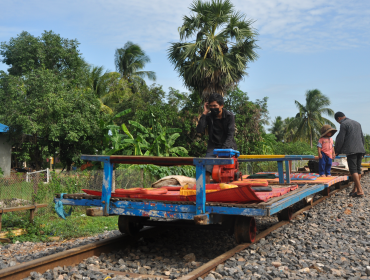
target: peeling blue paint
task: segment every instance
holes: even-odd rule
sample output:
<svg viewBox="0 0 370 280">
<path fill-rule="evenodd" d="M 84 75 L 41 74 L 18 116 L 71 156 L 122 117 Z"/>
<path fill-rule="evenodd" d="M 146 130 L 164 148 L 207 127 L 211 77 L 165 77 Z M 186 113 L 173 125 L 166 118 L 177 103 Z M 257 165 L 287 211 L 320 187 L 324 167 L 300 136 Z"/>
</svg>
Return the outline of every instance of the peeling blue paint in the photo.
<svg viewBox="0 0 370 280">
<path fill-rule="evenodd" d="M 205 165 L 209 164 L 213 165 L 232 164 L 234 161 L 230 158 L 194 158 L 193 163 L 196 167 L 196 201 L 195 205 L 186 205 L 170 203 L 156 202 L 116 201 L 111 202 L 113 167 L 110 156 L 90 156 L 84 155 L 80 158 L 87 160 L 104 162 L 104 173 L 101 200 L 97 199 L 61 199 L 63 205 L 103 207 L 104 215 L 124 215 L 178 219 L 193 220 L 195 215 L 209 215 L 213 214 L 224 215 L 263 216 L 267 216 L 272 215 L 298 202 L 308 196 L 319 192 L 329 187 L 327 184 L 315 185 L 307 189 L 305 189 L 264 208 L 248 208 L 247 204 L 245 208 L 234 207 L 214 206 L 206 206 L 205 176 L 206 174 Z M 290 178 L 288 160 L 297 160 L 300 156 L 291 156 L 291 158 L 273 159 L 278 162 L 279 178 L 279 182 L 284 184 L 283 167 L 283 161 L 285 161 L 286 168 L 288 175 L 285 177 Z M 217 222 L 220 220 L 209 218 L 209 223 Z M 265 161 L 265 159 L 253 160 L 239 160 L 242 161 Z"/>
</svg>

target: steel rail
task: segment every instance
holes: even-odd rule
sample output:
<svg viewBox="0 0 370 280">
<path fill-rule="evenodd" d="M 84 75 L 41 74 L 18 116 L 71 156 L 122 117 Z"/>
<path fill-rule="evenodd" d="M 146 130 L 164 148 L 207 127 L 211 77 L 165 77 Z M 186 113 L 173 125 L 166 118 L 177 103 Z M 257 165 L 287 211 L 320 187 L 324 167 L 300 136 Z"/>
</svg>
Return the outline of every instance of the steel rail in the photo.
<svg viewBox="0 0 370 280">
<path fill-rule="evenodd" d="M 27 278 L 33 270 L 42 274 L 48 270 L 58 266 L 70 266 L 78 264 L 83 260 L 90 257 L 117 250 L 117 247 L 124 248 L 135 242 L 139 237 L 151 237 L 155 234 L 162 232 L 167 227 L 150 227 L 141 231 L 136 238 L 126 235 L 110 238 L 92 243 L 51 255 L 0 270 L 0 280 L 14 280 Z M 251 243 L 241 244 L 217 257 L 186 275 L 178 279 L 181 280 L 192 280 L 207 275 L 213 269 L 237 253 L 249 247 Z M 354 184 L 349 182 L 341 187 L 331 192 L 307 206 L 299 210 L 292 214 L 292 220 L 300 214 L 310 209 L 316 205 L 330 197 L 334 194 Z M 289 223 L 289 221 L 282 221 L 259 233 L 256 237 L 255 242 L 257 242 L 275 230 Z M 117 271 L 105 271 L 119 274 Z M 370 172 L 367 172 L 363 175 L 368 176 Z M 140 275 L 131 275 L 135 277 Z"/>
<path fill-rule="evenodd" d="M 195 280 L 199 277 L 203 278 L 208 275 L 210 271 L 216 268 L 219 264 L 223 263 L 233 256 L 237 253 L 247 248 L 253 244 L 251 243 L 243 243 L 245 244 L 240 244 L 228 251 L 206 263 L 188 274 L 182 277 L 178 278 L 178 280 Z M 309 205 L 302 208 L 292 214 L 292 220 L 298 216 L 302 213 L 309 210 L 318 204 L 330 197 L 346 188 L 350 187 L 354 182 L 349 182 L 345 185 L 341 186 L 340 188 L 336 189 L 319 199 L 313 202 Z M 258 234 L 255 239 L 255 243 L 264 238 L 269 234 L 275 230 L 285 225 L 290 223 L 290 221 L 280 221 L 274 225 Z M 363 176 L 368 176 L 369 172 L 367 171 Z"/>
<path fill-rule="evenodd" d="M 25 278 L 29 276 L 31 272 L 35 271 L 44 274 L 48 269 L 52 269 L 58 266 L 73 266 L 85 259 L 94 256 L 98 256 L 102 253 L 108 253 L 118 249 L 124 249 L 141 237 L 150 237 L 162 231 L 162 228 L 153 227 L 142 229 L 137 237 L 133 237 L 125 235 L 110 238 L 74 248 L 58 253 L 20 264 L 0 270 L 0 280 L 16 280 Z"/>
</svg>

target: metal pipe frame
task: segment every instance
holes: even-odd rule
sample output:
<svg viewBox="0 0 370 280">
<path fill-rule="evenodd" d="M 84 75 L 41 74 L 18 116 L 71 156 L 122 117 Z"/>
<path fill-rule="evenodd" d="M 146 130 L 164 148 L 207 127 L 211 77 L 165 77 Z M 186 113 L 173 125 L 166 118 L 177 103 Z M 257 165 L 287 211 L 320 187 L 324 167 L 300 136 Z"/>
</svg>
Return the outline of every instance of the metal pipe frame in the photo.
<svg viewBox="0 0 370 280">
<path fill-rule="evenodd" d="M 188 158 L 156 157 L 118 156 L 97 156 L 83 155 L 81 158 L 85 160 L 99 161 L 104 163 L 104 174 L 101 200 L 97 199 L 62 199 L 62 203 L 66 205 L 83 206 L 91 206 L 102 207 L 103 211 L 103 215 L 124 215 L 178 219 L 189 220 L 201 220 L 203 224 L 213 224 L 213 214 L 226 215 L 259 216 L 266 216 L 274 214 L 288 207 L 310 195 L 321 191 L 329 186 L 324 184 L 313 186 L 312 188 L 306 189 L 264 208 L 244 208 L 225 206 L 206 206 L 206 189 L 205 187 L 206 165 L 218 165 L 233 164 L 235 159 L 229 158 Z M 190 165 L 190 160 L 192 165 L 196 165 L 196 200 L 195 204 L 185 205 L 159 202 L 111 201 L 113 167 L 114 163 L 129 163 L 134 164 L 141 163 L 163 165 L 167 166 L 179 164 L 186 165 Z M 283 161 L 285 161 L 287 183 L 290 183 L 289 161 L 294 160 L 302 160 L 303 156 L 287 156 L 283 158 L 245 159 L 238 160 L 241 162 L 268 161 L 277 161 L 279 173 L 279 182 L 284 183 Z M 54 201 L 60 200 L 55 197 Z"/>
</svg>

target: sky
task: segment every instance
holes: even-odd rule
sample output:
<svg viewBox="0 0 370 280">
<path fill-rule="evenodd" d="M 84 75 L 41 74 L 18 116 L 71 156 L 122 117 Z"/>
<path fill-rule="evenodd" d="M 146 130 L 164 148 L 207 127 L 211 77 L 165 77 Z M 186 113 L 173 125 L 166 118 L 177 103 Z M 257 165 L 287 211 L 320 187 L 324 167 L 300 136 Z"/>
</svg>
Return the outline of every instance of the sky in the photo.
<svg viewBox="0 0 370 280">
<path fill-rule="evenodd" d="M 346 116 L 360 122 L 365 133 L 370 135 L 370 0 L 231 0 L 237 10 L 245 14 L 247 18 L 254 21 L 253 25 L 258 31 L 259 59 L 249 65 L 247 71 L 249 75 L 239 84 L 240 88 L 247 93 L 252 101 L 267 96 L 271 122 L 277 115 L 284 118 L 295 116 L 298 111 L 295 105 L 295 100 L 305 104 L 305 91 L 317 88 L 331 99 L 330 109 L 344 112 Z M 33 35 L 38 36 L 45 30 L 51 30 L 68 39 L 77 39 L 80 43 L 80 51 L 88 63 L 103 67 L 114 72 L 114 52 L 128 41 L 139 44 L 151 59 L 145 70 L 155 71 L 157 75 L 157 81 L 167 92 L 169 87 L 187 91 L 177 73 L 166 57 L 171 42 L 179 42 L 178 27 L 182 25 L 183 16 L 190 14 L 189 7 L 192 1 L 186 0 L 134 0 L 105 0 L 55 1 L 37 0 L 17 1 L 0 0 L 0 42 L 8 41 L 23 31 L 27 31 Z M 0 70 L 6 70 L 8 66 L 0 62 Z"/>
</svg>

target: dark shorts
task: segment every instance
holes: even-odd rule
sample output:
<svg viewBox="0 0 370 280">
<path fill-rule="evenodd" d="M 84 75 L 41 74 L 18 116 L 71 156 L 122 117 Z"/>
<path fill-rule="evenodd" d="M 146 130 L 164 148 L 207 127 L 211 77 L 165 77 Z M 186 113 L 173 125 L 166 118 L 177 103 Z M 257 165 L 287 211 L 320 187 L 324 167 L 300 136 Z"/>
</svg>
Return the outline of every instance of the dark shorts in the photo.
<svg viewBox="0 0 370 280">
<path fill-rule="evenodd" d="M 363 155 L 362 153 L 359 153 L 355 154 L 347 155 L 347 159 L 349 170 L 351 174 L 356 173 L 361 174 L 362 170 L 361 166 Z"/>
<path fill-rule="evenodd" d="M 213 154 L 213 150 L 211 151 L 206 153 L 205 157 L 208 158 L 216 158 L 217 156 Z M 213 165 L 205 165 L 206 171 L 212 174 L 213 169 Z"/>
</svg>

